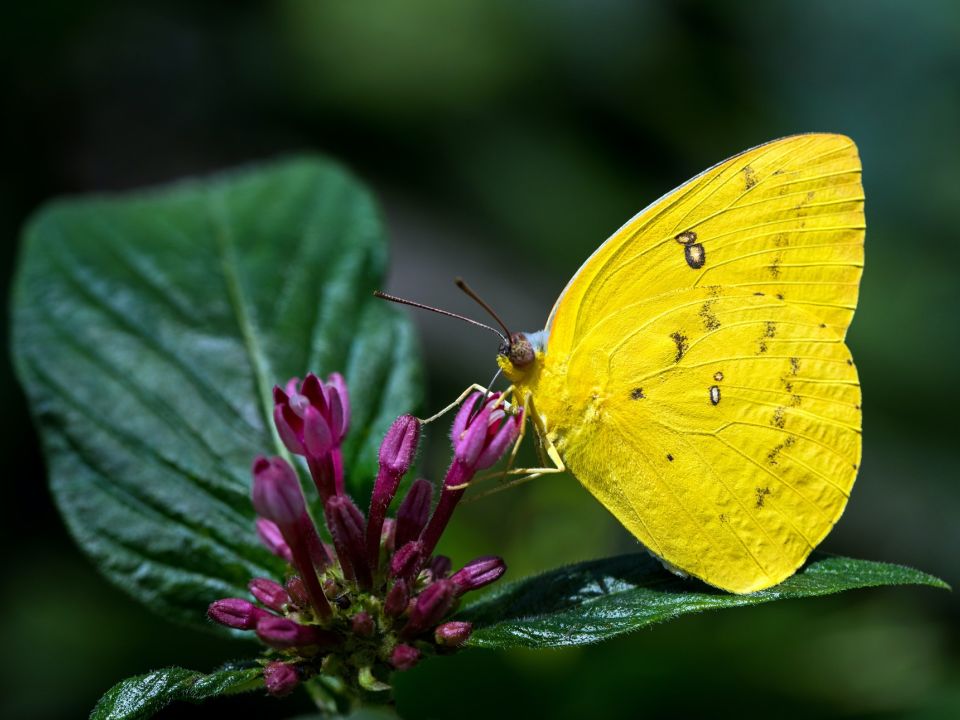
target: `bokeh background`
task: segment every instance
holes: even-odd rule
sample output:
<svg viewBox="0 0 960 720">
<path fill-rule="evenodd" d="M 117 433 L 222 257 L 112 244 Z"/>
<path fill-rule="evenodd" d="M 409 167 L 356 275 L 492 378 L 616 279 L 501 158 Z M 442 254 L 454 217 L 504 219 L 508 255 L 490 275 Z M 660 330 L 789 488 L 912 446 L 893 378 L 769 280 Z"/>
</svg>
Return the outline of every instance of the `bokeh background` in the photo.
<svg viewBox="0 0 960 720">
<path fill-rule="evenodd" d="M 771 138 L 820 129 L 850 134 L 861 148 L 867 197 L 867 259 L 860 305 L 849 336 L 864 387 L 865 457 L 849 510 L 824 546 L 831 552 L 909 563 L 960 584 L 960 488 L 957 481 L 960 328 L 960 5 L 954 2 L 781 2 L 743 3 L 469 0 L 213 2 L 34 2 L 5 4 L 0 25 L 4 110 L 0 115 L 0 238 L 6 287 L 21 223 L 41 201 L 58 194 L 131 188 L 300 150 L 323 151 L 345 162 L 372 186 L 383 204 L 394 255 L 388 289 L 453 309 L 477 313 L 450 282 L 462 273 L 518 328 L 538 329 L 566 280 L 601 240 L 650 200 L 724 157 Z M 892 589 L 692 617 L 595 647 L 544 652 L 472 652 L 425 664 L 397 679 L 400 709 L 409 717 L 706 717 L 735 712 L 743 717 L 960 717 L 960 610 L 953 594 L 925 589 Z M 100 694 L 119 678 L 171 663 L 204 669 L 247 652 L 247 647 L 169 625 L 105 582 L 69 539 L 48 496 L 36 440 L 5 352 L 2 359 L 0 456 L 3 460 L 0 715 L 7 718 L 84 718 Z M 459 514 L 446 549 L 457 558 L 494 552 L 508 557 L 513 579 L 561 564 L 630 549 L 633 541 L 570 477 L 540 481 L 471 505 Z M 423 313 L 417 317 L 428 365 L 428 407 L 437 407 L 468 383 L 490 377 L 495 349 L 488 335 Z M 163 717 L 210 717 L 231 712 L 285 718 L 308 705 L 244 697 L 199 708 L 176 706 Z M 442 473 L 443 437 L 437 432 L 423 465 L 435 479 Z"/>
</svg>

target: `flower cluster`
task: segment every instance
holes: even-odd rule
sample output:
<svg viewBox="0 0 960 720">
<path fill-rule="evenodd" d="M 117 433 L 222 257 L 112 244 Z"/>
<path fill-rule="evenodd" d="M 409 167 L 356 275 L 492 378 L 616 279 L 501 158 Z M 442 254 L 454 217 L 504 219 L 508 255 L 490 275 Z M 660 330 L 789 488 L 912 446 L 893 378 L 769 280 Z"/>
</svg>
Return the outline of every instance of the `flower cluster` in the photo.
<svg viewBox="0 0 960 720">
<path fill-rule="evenodd" d="M 231 628 L 253 631 L 271 649 L 265 659 L 264 676 L 269 693 L 284 696 L 304 680 L 318 674 L 334 676 L 358 690 L 375 691 L 388 688 L 381 678 L 389 671 L 411 669 L 425 653 L 443 652 L 463 644 L 472 633 L 470 622 L 447 620 L 464 594 L 497 580 L 507 569 L 501 557 L 476 558 L 454 573 L 449 558 L 434 553 L 439 539 L 473 475 L 495 463 L 517 437 L 523 415 L 508 411 L 498 393 L 484 399 L 476 392 L 459 409 L 451 433 L 454 456 L 432 514 L 433 484 L 420 478 L 411 483 L 393 518 L 387 515 L 402 480 L 413 463 L 421 435 L 421 423 L 409 414 L 396 418 L 379 449 L 379 469 L 366 517 L 345 492 L 341 446 L 349 428 L 350 406 L 344 378 L 334 373 L 325 383 L 311 373 L 300 383 L 296 378 L 274 392 L 274 420 L 280 438 L 291 453 L 304 457 L 323 507 L 324 520 L 331 542 L 324 543 L 309 513 L 296 470 L 281 457 L 254 459 L 252 496 L 258 535 L 267 548 L 291 566 L 283 583 L 267 578 L 253 578 L 248 585 L 253 600 L 229 597 L 210 604 L 208 617 Z"/>
</svg>

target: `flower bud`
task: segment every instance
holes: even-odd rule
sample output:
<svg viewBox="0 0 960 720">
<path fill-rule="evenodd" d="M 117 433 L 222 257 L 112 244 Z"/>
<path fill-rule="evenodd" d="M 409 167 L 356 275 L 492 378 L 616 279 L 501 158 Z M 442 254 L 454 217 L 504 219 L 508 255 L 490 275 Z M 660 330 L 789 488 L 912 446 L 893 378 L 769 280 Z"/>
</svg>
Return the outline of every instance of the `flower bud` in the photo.
<svg viewBox="0 0 960 720">
<path fill-rule="evenodd" d="M 411 415 L 402 415 L 394 421 L 381 444 L 379 454 L 379 472 L 372 492 L 366 536 L 367 559 L 372 569 L 378 566 L 382 526 L 389 506 L 397 490 L 401 479 L 414 460 L 420 435 L 420 422 Z"/>
<path fill-rule="evenodd" d="M 465 592 L 478 589 L 499 579 L 507 569 L 503 559 L 495 556 L 487 556 L 473 560 L 453 575 L 450 579 L 456 586 L 457 594 L 461 594 Z"/>
<path fill-rule="evenodd" d="M 364 519 L 362 514 L 346 495 L 338 495 L 326 500 L 325 513 L 328 528 L 333 539 L 344 577 L 357 583 L 362 588 L 372 587 L 372 577 L 365 550 L 364 527 Z"/>
<path fill-rule="evenodd" d="M 374 621 L 368 612 L 360 612 L 352 617 L 351 622 L 352 631 L 356 635 L 362 637 L 372 637 L 376 629 Z"/>
<path fill-rule="evenodd" d="M 330 375 L 327 387 L 313 373 L 309 373 L 299 387 L 296 378 L 291 379 L 284 390 L 276 386 L 273 391 L 274 403 L 274 420 L 280 438 L 291 453 L 319 459 L 338 448 L 345 436 L 349 420 L 349 402 L 343 378 L 337 374 Z"/>
<path fill-rule="evenodd" d="M 417 479 L 412 483 L 397 512 L 396 521 L 395 544 L 399 548 L 407 543 L 418 538 L 428 520 L 432 501 L 433 487 L 431 483 L 424 479 Z"/>
<path fill-rule="evenodd" d="M 410 599 L 410 592 L 408 582 L 403 579 L 398 579 L 394 583 L 386 595 L 384 602 L 384 613 L 389 617 L 400 617 L 407 610 Z"/>
<path fill-rule="evenodd" d="M 434 633 L 435 642 L 439 645 L 445 647 L 458 647 L 465 643 L 472 633 L 472 625 L 470 622 L 458 621 L 450 621 L 437 626 Z"/>
<path fill-rule="evenodd" d="M 379 453 L 379 462 L 381 473 L 385 472 L 398 478 L 406 473 L 412 464 L 416 454 L 420 436 L 421 428 L 420 421 L 410 415 L 401 415 L 394 422 L 388 430 L 380 446 Z"/>
<path fill-rule="evenodd" d="M 249 582 L 248 587 L 252 595 L 265 606 L 278 612 L 283 612 L 287 605 L 291 604 L 291 599 L 289 595 L 282 585 L 272 580 L 265 578 L 254 578 Z"/>
<path fill-rule="evenodd" d="M 392 652 L 390 661 L 394 668 L 401 671 L 410 669 L 416 665 L 420 659 L 421 655 L 420 651 L 410 645 L 402 644 L 398 644 Z"/>
<path fill-rule="evenodd" d="M 256 624 L 256 632 L 259 638 L 270 646 L 279 649 L 319 645 L 324 646 L 335 645 L 338 639 L 334 633 L 311 626 L 298 624 L 292 620 L 267 614 L 266 616 L 259 618 Z"/>
<path fill-rule="evenodd" d="M 300 677 L 298 672 L 294 666 L 284 663 L 276 661 L 271 661 L 264 668 L 263 675 L 267 691 L 275 697 L 282 697 L 287 695 L 300 683 Z"/>
<path fill-rule="evenodd" d="M 421 541 L 411 541 L 402 546 L 394 555 L 391 561 L 391 576 L 399 578 L 412 579 L 419 570 L 423 557 L 423 547 Z"/>
<path fill-rule="evenodd" d="M 412 637 L 435 625 L 452 609 L 456 596 L 456 585 L 450 580 L 437 580 L 422 591 L 411 608 L 409 621 L 403 632 L 403 637 Z"/>
<path fill-rule="evenodd" d="M 256 523 L 256 530 L 259 538 L 265 547 L 273 554 L 291 564 L 293 563 L 292 553 L 283 536 L 278 526 L 273 522 L 264 518 L 257 518 Z"/>
<path fill-rule="evenodd" d="M 295 472 L 286 461 L 279 457 L 267 458 L 258 455 L 253 464 L 253 472 L 254 478 L 252 496 L 254 508 L 259 515 L 273 522 L 283 530 L 285 526 L 293 526 L 306 511 L 305 503 L 299 481 Z"/>
<path fill-rule="evenodd" d="M 258 620 L 263 617 L 272 617 L 269 613 L 244 599 L 236 598 L 228 598 L 215 601 L 208 608 L 207 614 L 210 619 L 220 624 L 236 629 L 246 630 L 253 629 L 256 625 Z"/>
<path fill-rule="evenodd" d="M 455 419 L 450 433 L 456 461 L 474 472 L 487 468 L 494 464 L 517 437 L 522 423 L 522 412 L 508 415 L 503 406 L 500 393 L 493 393 L 478 411 L 474 409 L 481 398 L 480 393 L 475 393 L 463 404 Z"/>
</svg>

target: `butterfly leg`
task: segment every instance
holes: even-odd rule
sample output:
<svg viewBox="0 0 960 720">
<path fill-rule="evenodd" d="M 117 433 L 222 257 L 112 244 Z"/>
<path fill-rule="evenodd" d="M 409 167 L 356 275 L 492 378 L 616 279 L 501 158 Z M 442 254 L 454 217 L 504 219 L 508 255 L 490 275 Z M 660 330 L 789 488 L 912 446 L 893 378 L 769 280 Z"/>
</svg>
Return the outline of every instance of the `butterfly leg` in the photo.
<svg viewBox="0 0 960 720">
<path fill-rule="evenodd" d="M 420 419 L 421 424 L 426 425 L 438 419 L 456 407 L 468 397 L 472 392 L 480 391 L 486 395 L 492 392 L 481 385 L 474 383 L 465 389 L 458 398 L 435 414 L 427 419 Z"/>
</svg>

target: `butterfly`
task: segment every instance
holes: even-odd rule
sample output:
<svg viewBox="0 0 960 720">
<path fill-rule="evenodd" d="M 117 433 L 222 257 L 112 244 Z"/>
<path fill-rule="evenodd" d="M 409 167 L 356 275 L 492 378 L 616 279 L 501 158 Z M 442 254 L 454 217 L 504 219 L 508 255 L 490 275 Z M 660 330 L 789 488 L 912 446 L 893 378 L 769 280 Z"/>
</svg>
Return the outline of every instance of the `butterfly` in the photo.
<svg viewBox="0 0 960 720">
<path fill-rule="evenodd" d="M 542 331 L 510 335 L 497 358 L 517 405 L 523 404 L 554 471 L 569 470 L 641 543 L 670 568 L 730 592 L 749 593 L 775 585 L 792 575 L 837 522 L 847 502 L 861 460 L 861 395 L 856 368 L 844 340 L 856 306 L 863 265 L 865 221 L 860 159 L 853 140 L 838 134 L 803 134 L 776 140 L 738 154 L 705 171 L 636 214 L 593 253 L 564 288 Z"/>
</svg>

